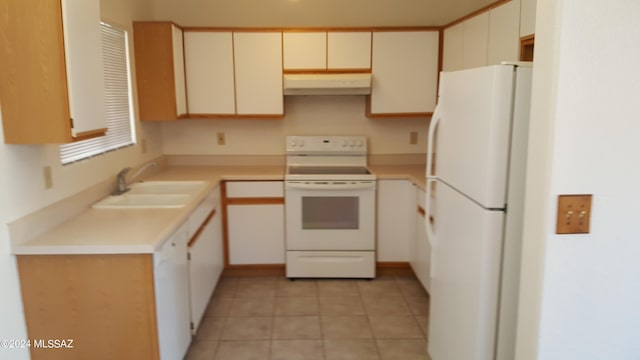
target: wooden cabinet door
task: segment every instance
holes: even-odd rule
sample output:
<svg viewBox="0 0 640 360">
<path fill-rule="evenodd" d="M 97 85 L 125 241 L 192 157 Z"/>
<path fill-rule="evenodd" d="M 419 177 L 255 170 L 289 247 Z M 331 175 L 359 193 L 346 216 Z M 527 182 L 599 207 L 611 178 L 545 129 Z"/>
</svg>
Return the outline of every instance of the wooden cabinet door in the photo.
<svg viewBox="0 0 640 360">
<path fill-rule="evenodd" d="M 238 115 L 284 115 L 282 75 L 282 36 L 280 32 L 234 32 L 234 41 L 235 72 L 236 86 L 236 109 Z"/>
<path fill-rule="evenodd" d="M 371 115 L 424 114 L 432 112 L 435 107 L 437 91 L 439 32 L 435 31 L 390 31 L 390 32 L 373 32 L 372 69 L 373 76 L 370 109 Z"/>
<path fill-rule="evenodd" d="M 2 119 L 5 143 L 24 144 L 67 143 L 83 138 L 103 135 L 106 129 L 102 48 L 100 17 L 100 5 L 98 0 L 61 0 L 41 2 L 25 1 L 8 2 L 2 6 L 3 15 L 0 20 L 0 32 L 3 38 L 0 53 L 2 64 L 0 68 L 0 97 L 2 101 Z"/>
<path fill-rule="evenodd" d="M 190 115 L 195 116 L 206 114 L 222 114 L 231 115 L 235 114 L 235 93 L 234 80 L 233 47 L 232 32 L 226 32 L 186 31 L 184 35 L 185 67 L 187 83 L 188 106 Z"/>
<path fill-rule="evenodd" d="M 345 69 L 348 70 L 363 70 L 371 68 L 371 32 L 329 32 L 327 35 L 327 68 L 333 70 Z"/>
<path fill-rule="evenodd" d="M 187 113 L 185 90 L 184 65 L 182 43 L 182 30 L 170 22 L 134 22 L 134 45 L 136 74 L 140 119 L 144 121 L 159 121 L 176 120 Z"/>
<path fill-rule="evenodd" d="M 327 32 L 283 32 L 283 68 L 286 70 L 325 70 L 327 67 Z"/>
<path fill-rule="evenodd" d="M 99 360 L 122 359 L 159 360 L 153 265 L 153 256 L 149 254 L 80 254 L 76 255 L 20 255 L 16 257 L 20 281 L 28 339 L 51 339 L 56 333 L 62 339 L 74 339 L 73 349 L 55 349 L 31 346 L 31 358 L 35 360 L 63 360 L 92 359 Z M 64 287 L 59 284 L 73 285 Z M 178 295 L 171 292 L 170 296 Z"/>
</svg>

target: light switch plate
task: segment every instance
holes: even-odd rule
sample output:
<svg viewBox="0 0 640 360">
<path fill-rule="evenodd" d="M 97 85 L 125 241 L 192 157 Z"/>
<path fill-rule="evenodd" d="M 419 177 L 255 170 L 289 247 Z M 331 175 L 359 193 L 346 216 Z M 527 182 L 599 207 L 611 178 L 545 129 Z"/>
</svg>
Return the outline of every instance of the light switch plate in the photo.
<svg viewBox="0 0 640 360">
<path fill-rule="evenodd" d="M 590 221 L 592 197 L 589 193 L 584 195 L 559 195 L 558 200 L 558 207 L 556 233 L 559 234 L 582 234 L 589 233 L 590 229 Z"/>
</svg>

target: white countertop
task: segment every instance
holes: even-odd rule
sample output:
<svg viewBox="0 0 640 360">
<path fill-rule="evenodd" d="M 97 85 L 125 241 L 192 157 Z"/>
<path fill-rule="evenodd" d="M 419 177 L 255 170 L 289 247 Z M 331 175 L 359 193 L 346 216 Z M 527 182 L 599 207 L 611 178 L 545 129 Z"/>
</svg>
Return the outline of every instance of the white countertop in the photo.
<svg viewBox="0 0 640 360">
<path fill-rule="evenodd" d="M 192 199 L 185 207 L 166 209 L 94 209 L 90 207 L 79 215 L 68 220 L 39 236 L 20 244 L 13 244 L 12 253 L 16 255 L 129 254 L 152 253 L 161 246 L 164 242 L 187 218 L 201 201 L 223 180 L 284 180 L 284 166 L 171 166 L 161 172 L 151 176 L 146 180 L 206 180 L 210 184 Z M 380 179 L 409 179 L 424 189 L 424 166 L 371 166 L 370 170 Z"/>
<path fill-rule="evenodd" d="M 43 235 L 17 246 L 13 246 L 13 253 L 18 255 L 73 254 L 94 254 L 153 253 L 184 220 L 188 214 L 185 208 L 174 209 L 89 209 L 79 216 L 73 218 Z"/>
</svg>

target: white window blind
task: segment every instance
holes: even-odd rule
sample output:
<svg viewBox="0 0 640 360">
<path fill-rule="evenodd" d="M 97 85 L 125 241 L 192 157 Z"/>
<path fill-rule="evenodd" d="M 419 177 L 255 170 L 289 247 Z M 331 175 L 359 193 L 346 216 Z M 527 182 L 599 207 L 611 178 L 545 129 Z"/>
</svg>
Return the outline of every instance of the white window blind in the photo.
<svg viewBox="0 0 640 360">
<path fill-rule="evenodd" d="M 67 164 L 120 148 L 134 144 L 135 134 L 133 123 L 130 81 L 130 73 L 127 32 L 103 22 L 101 26 L 105 88 L 105 99 L 107 127 L 106 136 L 60 145 L 60 155 L 62 164 Z"/>
</svg>

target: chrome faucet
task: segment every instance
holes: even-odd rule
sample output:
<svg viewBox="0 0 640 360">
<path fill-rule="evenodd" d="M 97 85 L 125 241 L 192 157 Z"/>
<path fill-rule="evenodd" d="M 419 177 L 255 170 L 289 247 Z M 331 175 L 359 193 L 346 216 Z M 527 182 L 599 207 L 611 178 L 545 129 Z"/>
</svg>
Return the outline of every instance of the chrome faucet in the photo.
<svg viewBox="0 0 640 360">
<path fill-rule="evenodd" d="M 131 167 L 124 167 L 117 175 L 117 186 L 116 190 L 111 195 L 120 195 L 130 190 L 127 184 L 126 177 L 127 173 L 130 171 Z M 157 166 L 157 163 L 152 161 L 147 163 L 142 166 L 133 174 L 131 178 L 131 183 L 146 170 L 151 167 Z"/>
<path fill-rule="evenodd" d="M 114 195 L 120 195 L 128 191 L 129 189 L 126 182 L 126 175 L 130 169 L 130 167 L 124 167 L 117 175 L 117 186 L 116 190 L 111 194 Z"/>
<path fill-rule="evenodd" d="M 131 178 L 131 182 L 132 182 L 137 178 L 145 171 L 148 169 L 148 168 L 157 166 L 157 163 L 153 161 L 146 163 L 142 166 L 133 174 Z"/>
</svg>

